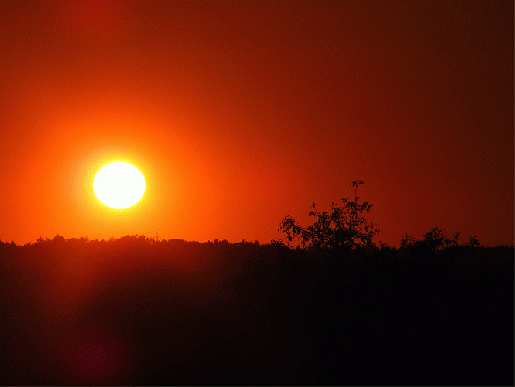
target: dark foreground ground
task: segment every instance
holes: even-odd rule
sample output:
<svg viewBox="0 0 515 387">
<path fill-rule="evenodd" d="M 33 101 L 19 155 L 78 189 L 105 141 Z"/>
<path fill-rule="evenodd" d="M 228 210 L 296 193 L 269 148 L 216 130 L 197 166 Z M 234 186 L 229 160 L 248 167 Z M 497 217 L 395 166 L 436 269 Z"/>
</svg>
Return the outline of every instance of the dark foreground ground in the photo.
<svg viewBox="0 0 515 387">
<path fill-rule="evenodd" d="M 75 385 L 79 384 L 170 385 L 514 385 L 514 249 L 506 247 L 486 248 L 457 247 L 435 252 L 424 248 L 405 250 L 386 249 L 357 253 L 325 254 L 289 250 L 272 245 L 185 242 L 176 240 L 156 242 L 145 237 L 128 237 L 108 242 L 57 238 L 22 247 L 0 242 L 0 385 Z"/>
</svg>

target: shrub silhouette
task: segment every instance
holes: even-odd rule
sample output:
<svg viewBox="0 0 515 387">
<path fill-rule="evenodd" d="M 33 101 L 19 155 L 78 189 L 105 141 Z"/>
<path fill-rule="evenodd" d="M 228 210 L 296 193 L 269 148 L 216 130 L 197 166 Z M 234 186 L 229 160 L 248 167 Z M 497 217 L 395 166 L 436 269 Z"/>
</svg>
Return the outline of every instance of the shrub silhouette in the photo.
<svg viewBox="0 0 515 387">
<path fill-rule="evenodd" d="M 365 216 L 371 209 L 372 205 L 367 202 L 361 203 L 358 202 L 357 191 L 358 186 L 365 182 L 359 180 L 351 183 L 351 186 L 355 188 L 355 196 L 354 201 L 350 201 L 347 197 L 342 199 L 343 205 L 339 206 L 333 202 L 331 205 L 331 213 L 318 211 L 316 202 L 312 204 L 313 210 L 309 212 L 309 216 L 316 218 L 315 222 L 308 227 L 304 227 L 299 224 L 288 214 L 280 223 L 279 230 L 286 234 L 286 238 L 288 245 L 295 240 L 300 240 L 300 245 L 304 248 L 308 248 L 322 250 L 330 250 L 353 249 L 373 245 L 372 239 L 379 231 L 376 227 L 375 223 L 368 221 Z"/>
<path fill-rule="evenodd" d="M 428 232 L 424 233 L 421 240 L 416 240 L 413 236 L 406 234 L 401 240 L 400 247 L 405 249 L 408 248 L 424 248 L 435 251 L 451 247 L 457 247 L 461 245 L 458 242 L 460 232 L 456 232 L 451 239 L 447 238 L 444 230 L 438 227 L 433 227 Z M 469 238 L 469 242 L 465 243 L 460 246 L 469 247 L 479 247 L 480 243 L 476 236 Z"/>
</svg>

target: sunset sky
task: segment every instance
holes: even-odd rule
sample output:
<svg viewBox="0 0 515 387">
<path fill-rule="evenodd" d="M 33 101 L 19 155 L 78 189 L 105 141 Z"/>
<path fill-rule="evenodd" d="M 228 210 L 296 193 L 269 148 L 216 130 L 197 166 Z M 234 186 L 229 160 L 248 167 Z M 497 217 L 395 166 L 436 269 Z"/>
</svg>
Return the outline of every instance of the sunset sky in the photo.
<svg viewBox="0 0 515 387">
<path fill-rule="evenodd" d="M 0 240 L 22 244 L 46 237 L 105 239 L 135 234 L 201 241 L 220 239 L 268 242 L 282 235 L 277 231 L 280 220 L 288 214 L 307 226 L 311 202 L 317 202 L 321 210 L 329 210 L 329 204 L 354 195 L 350 181 L 364 179 L 357 196 L 374 204 L 370 217 L 381 230 L 376 239 L 397 247 L 406 231 L 418 239 L 433 226 L 444 228 L 449 236 L 461 230 L 461 243 L 476 235 L 482 245 L 514 244 L 514 78 L 513 1 L 119 1 L 84 0 L 40 1 L 1 0 L 0 5 Z M 126 210 L 109 209 L 96 198 L 92 189 L 94 174 L 108 161 L 126 161 L 136 166 L 145 176 L 147 189 L 141 202 Z"/>
</svg>

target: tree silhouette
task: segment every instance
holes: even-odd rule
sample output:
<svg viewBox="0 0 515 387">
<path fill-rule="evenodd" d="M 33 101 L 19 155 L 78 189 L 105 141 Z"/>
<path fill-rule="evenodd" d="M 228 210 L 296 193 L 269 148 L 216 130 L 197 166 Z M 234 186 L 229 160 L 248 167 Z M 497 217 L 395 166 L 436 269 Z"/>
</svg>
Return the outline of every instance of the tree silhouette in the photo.
<svg viewBox="0 0 515 387">
<path fill-rule="evenodd" d="M 456 247 L 460 246 L 458 240 L 461 233 L 456 231 L 451 239 L 445 235 L 445 230 L 438 227 L 432 227 L 429 231 L 423 234 L 421 240 L 417 240 L 406 232 L 404 237 L 401 240 L 400 247 L 405 248 L 426 247 L 432 250 L 442 250 L 451 247 Z M 469 242 L 462 245 L 461 246 L 477 247 L 481 245 L 475 236 L 469 238 Z"/>
<path fill-rule="evenodd" d="M 472 236 L 474 237 L 469 237 L 469 242 L 465 245 L 472 247 L 479 247 L 480 245 L 480 243 L 476 236 Z"/>
<path fill-rule="evenodd" d="M 437 227 L 433 227 L 431 230 L 424 234 L 422 242 L 429 246 L 432 250 L 440 249 L 447 245 L 447 239 L 445 235 L 445 230 L 441 229 Z"/>
<path fill-rule="evenodd" d="M 316 202 L 312 204 L 313 210 L 309 212 L 309 216 L 316 218 L 315 222 L 308 227 L 304 227 L 299 224 L 288 214 L 280 223 L 279 230 L 286 234 L 286 238 L 288 245 L 295 240 L 300 240 L 300 245 L 304 248 L 308 248 L 324 250 L 336 250 L 348 248 L 353 249 L 373 245 L 372 239 L 379 231 L 376 227 L 375 223 L 368 221 L 365 216 L 371 209 L 372 205 L 367 202 L 361 203 L 358 202 L 357 191 L 358 186 L 365 182 L 360 180 L 351 182 L 351 186 L 355 188 L 355 196 L 354 201 L 350 201 L 347 197 L 342 199 L 343 205 L 339 206 L 333 202 L 331 205 L 331 213 L 318 211 Z"/>
</svg>

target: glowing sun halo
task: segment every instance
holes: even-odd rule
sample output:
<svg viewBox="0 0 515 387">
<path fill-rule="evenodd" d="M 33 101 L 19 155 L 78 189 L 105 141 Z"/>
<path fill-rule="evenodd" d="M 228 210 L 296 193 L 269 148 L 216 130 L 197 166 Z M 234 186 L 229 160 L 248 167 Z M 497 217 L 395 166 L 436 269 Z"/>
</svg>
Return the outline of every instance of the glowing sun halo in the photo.
<svg viewBox="0 0 515 387">
<path fill-rule="evenodd" d="M 146 187 L 146 183 L 143 174 L 137 168 L 130 164 L 122 162 L 114 162 L 104 166 L 96 175 L 94 180 L 93 187 L 96 197 L 104 204 L 112 208 L 127 208 L 132 206 L 138 202 L 143 196 Z"/>
</svg>

